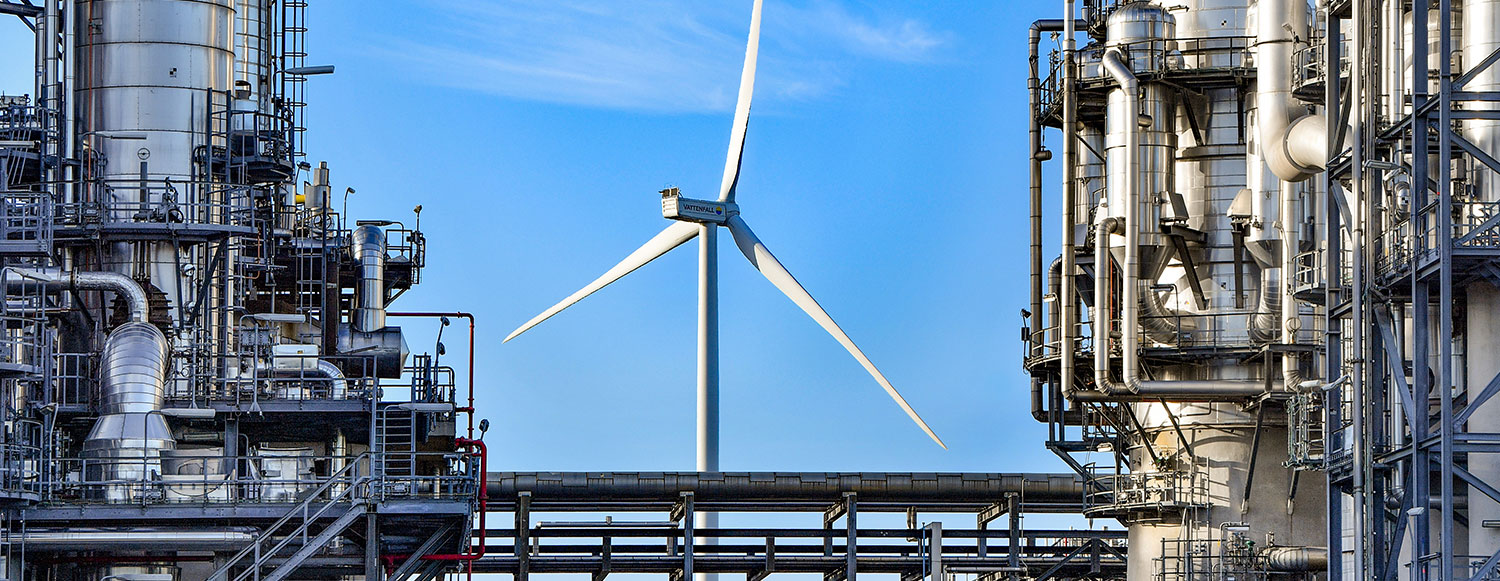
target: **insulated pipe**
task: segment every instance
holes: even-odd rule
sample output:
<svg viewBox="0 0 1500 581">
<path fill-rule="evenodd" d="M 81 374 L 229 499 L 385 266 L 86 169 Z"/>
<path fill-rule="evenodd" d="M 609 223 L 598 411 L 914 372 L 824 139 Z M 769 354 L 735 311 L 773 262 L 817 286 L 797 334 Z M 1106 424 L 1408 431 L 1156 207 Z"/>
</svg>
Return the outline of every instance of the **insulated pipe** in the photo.
<svg viewBox="0 0 1500 581">
<path fill-rule="evenodd" d="M 1036 118 L 1040 100 L 1039 44 L 1042 32 L 1063 32 L 1066 36 L 1065 53 L 1071 56 L 1073 48 L 1071 38 L 1079 21 L 1072 19 L 1072 0 L 1068 0 L 1067 19 L 1041 19 L 1034 21 L 1029 30 L 1030 72 L 1028 83 L 1030 102 L 1029 124 L 1031 143 L 1031 256 L 1033 269 L 1031 310 L 1034 322 L 1039 320 L 1041 309 L 1040 282 L 1042 231 L 1042 163 L 1047 160 L 1040 155 L 1042 148 L 1041 127 Z M 1073 360 L 1071 318 L 1072 281 L 1068 280 L 1056 299 L 1061 302 L 1060 321 L 1051 321 L 1059 325 L 1063 391 L 1069 392 L 1073 383 Z M 1072 120 L 1071 103 L 1071 68 L 1064 64 L 1064 117 L 1063 140 L 1065 184 L 1072 184 L 1073 162 L 1071 158 L 1076 120 Z M 1071 206 L 1071 185 L 1065 187 L 1063 239 L 1064 243 L 1063 272 L 1073 273 L 1073 210 Z M 1041 384 L 1033 386 L 1034 395 L 1041 395 Z"/>
<path fill-rule="evenodd" d="M 1179 327 L 1171 314 L 1166 308 L 1158 294 L 1147 287 L 1141 294 L 1141 307 L 1146 315 L 1141 324 L 1150 339 L 1159 343 L 1166 344 L 1172 344 L 1177 338 L 1179 331 Z M 1144 286 L 1146 282 L 1139 283 Z"/>
<path fill-rule="evenodd" d="M 113 292 L 127 303 L 131 321 L 136 322 L 144 322 L 148 320 L 149 304 L 147 296 L 140 284 L 128 276 L 113 272 L 60 272 L 53 270 L 46 270 L 19 268 L 10 268 L 11 272 L 27 280 L 19 280 L 7 277 L 6 282 L 7 286 L 22 286 L 28 284 L 42 283 L 48 291 L 75 290 L 96 290 Z"/>
<path fill-rule="evenodd" d="M 1060 372 L 1061 391 L 1065 397 L 1075 391 L 1074 335 L 1078 317 L 1075 306 L 1076 294 L 1074 287 L 1076 266 L 1075 245 L 1076 206 L 1078 194 L 1076 167 L 1077 160 L 1075 140 L 1077 135 L 1076 105 L 1074 101 L 1076 34 L 1075 9 L 1074 0 L 1065 0 L 1063 51 L 1063 125 L 1062 129 L 1063 149 L 1063 227 L 1061 232 L 1063 276 L 1058 296 L 1060 317 L 1059 328 Z M 1063 401 L 1056 404 L 1062 407 Z"/>
<path fill-rule="evenodd" d="M 1262 266 L 1256 311 L 1250 315 L 1249 335 L 1252 340 L 1261 343 L 1275 341 L 1281 334 L 1283 301 L 1281 280 L 1282 266 Z"/>
<path fill-rule="evenodd" d="M 127 530 L 93 529 L 43 529 L 12 533 L 10 541 L 23 543 L 27 548 L 46 551 L 67 550 L 89 550 L 100 548 L 119 550 L 140 549 L 153 550 L 168 546 L 174 549 L 197 550 L 234 550 L 254 541 L 256 530 L 252 528 L 240 527 L 206 530 L 184 530 L 145 527 Z M 151 557 L 160 560 L 172 560 L 174 557 Z"/>
<path fill-rule="evenodd" d="M 341 369 L 330 361 L 319 359 L 316 365 L 316 370 L 327 377 L 330 381 L 330 397 L 333 399 L 342 399 L 347 396 L 347 383 L 345 375 Z"/>
<path fill-rule="evenodd" d="M 766 472 L 687 473 L 675 472 L 500 472 L 487 475 L 487 493 L 491 504 L 515 498 L 520 492 L 531 492 L 534 506 L 540 501 L 656 501 L 670 503 L 681 501 L 681 493 L 692 492 L 696 502 L 840 502 L 846 493 L 856 493 L 860 502 L 985 502 L 1004 498 L 1006 493 L 1020 493 L 1029 502 L 1080 502 L 1086 487 L 1076 474 L 914 473 L 826 473 Z"/>
<path fill-rule="evenodd" d="M 134 501 L 144 491 L 128 483 L 152 481 L 160 474 L 160 451 L 175 448 L 176 442 L 161 413 L 164 396 L 168 356 L 167 338 L 153 325 L 139 320 L 117 327 L 109 336 L 101 356 L 101 414 L 83 443 L 84 481 L 120 483 L 90 490 L 97 500 L 116 502 Z"/>
<path fill-rule="evenodd" d="M 1075 397 L 1079 401 L 1125 401 L 1134 400 L 1155 402 L 1161 397 L 1177 402 L 1204 402 L 1239 401 L 1246 398 L 1258 396 L 1266 392 L 1265 382 L 1257 380 L 1240 381 L 1226 380 L 1180 380 L 1178 381 L 1141 381 L 1136 384 L 1134 392 L 1123 395 L 1097 392 L 1078 392 Z M 1273 389 L 1279 387 L 1273 383 Z"/>
<path fill-rule="evenodd" d="M 1112 264 L 1110 243 L 1111 227 L 1115 222 L 1107 218 L 1109 211 L 1107 193 L 1100 201 L 1095 220 L 1094 306 L 1092 320 L 1092 329 L 1094 353 L 1093 367 L 1095 388 L 1102 391 L 1111 391 L 1108 375 L 1111 354 L 1110 319 L 1110 299 Z M 1065 390 L 1072 386 L 1065 386 Z"/>
<path fill-rule="evenodd" d="M 1044 329 L 1042 311 L 1043 275 L 1042 240 L 1042 171 L 1043 157 L 1042 132 L 1037 113 L 1040 105 L 1039 52 L 1041 30 L 1039 21 L 1030 26 L 1028 42 L 1029 46 L 1028 107 L 1029 144 L 1030 263 L 1031 267 L 1029 332 L 1027 343 L 1029 347 L 1028 358 L 1036 357 L 1045 349 L 1037 339 Z M 1039 392 L 1042 379 L 1033 377 L 1034 390 Z"/>
<path fill-rule="evenodd" d="M 359 270 L 358 303 L 353 321 L 354 330 L 365 332 L 378 331 L 386 327 L 385 298 L 383 273 L 384 269 L 386 248 L 384 232 L 376 225 L 364 225 L 356 228 L 352 233 L 351 240 L 352 253 Z"/>
<path fill-rule="evenodd" d="M 1125 390 L 1134 391 L 1138 382 L 1138 348 L 1139 290 L 1137 285 L 1139 238 L 1138 202 L 1140 130 L 1140 84 L 1125 62 L 1124 56 L 1118 47 L 1111 47 L 1103 56 L 1103 65 L 1107 72 L 1119 85 L 1126 111 L 1120 114 L 1126 116 L 1126 142 L 1122 157 L 1126 175 L 1130 177 L 1121 184 L 1109 184 L 1110 196 L 1117 203 L 1125 204 L 1124 213 L 1125 246 L 1121 288 L 1122 368 Z M 1109 384 L 1106 373 L 1103 383 L 1096 382 L 1106 394 L 1118 391 Z M 1096 295 L 1095 304 L 1104 304 L 1102 298 Z"/>
<path fill-rule="evenodd" d="M 100 358 L 101 372 L 101 394 L 100 413 L 105 416 L 120 414 L 157 414 L 163 408 L 165 375 L 167 363 L 167 341 L 161 331 L 154 326 L 144 322 L 130 322 L 119 327 L 110 334 Z"/>
<path fill-rule="evenodd" d="M 1302 181 L 1323 170 L 1328 160 L 1326 121 L 1322 115 L 1307 114 L 1304 108 L 1295 104 L 1291 89 L 1293 76 L 1292 56 L 1295 45 L 1306 41 L 1307 9 L 1304 0 L 1259 0 L 1257 11 L 1256 42 L 1256 102 L 1258 131 L 1262 152 L 1269 167 L 1281 180 Z"/>
<path fill-rule="evenodd" d="M 1300 248 L 1300 236 L 1295 185 L 1289 182 L 1283 182 L 1280 189 L 1281 266 L 1282 278 L 1276 292 L 1280 298 L 1281 343 L 1289 345 L 1295 344 L 1301 324 L 1300 314 L 1292 292 L 1295 257 Z M 1282 376 L 1285 385 L 1294 387 L 1302 382 L 1299 357 L 1294 351 L 1287 351 L 1282 354 Z M 1262 284 L 1262 293 L 1272 292 Z"/>
<path fill-rule="evenodd" d="M 1325 572 L 1328 568 L 1328 549 L 1324 547 L 1269 547 L 1264 554 L 1267 562 L 1267 566 L 1270 570 L 1280 572 Z"/>
</svg>

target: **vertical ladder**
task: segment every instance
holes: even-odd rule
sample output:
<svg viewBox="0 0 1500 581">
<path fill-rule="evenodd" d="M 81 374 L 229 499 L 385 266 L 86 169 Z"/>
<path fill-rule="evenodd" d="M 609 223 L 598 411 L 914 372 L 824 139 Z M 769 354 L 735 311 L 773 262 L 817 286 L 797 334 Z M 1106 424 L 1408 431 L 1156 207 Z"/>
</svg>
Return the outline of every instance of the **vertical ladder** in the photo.
<svg viewBox="0 0 1500 581">
<path fill-rule="evenodd" d="M 278 72 L 280 79 L 280 95 L 285 111 L 280 113 L 284 114 L 288 122 L 287 142 L 293 162 L 305 156 L 305 146 L 302 140 L 306 130 L 304 115 L 306 105 L 305 88 L 306 76 L 286 74 L 287 70 L 304 66 L 307 53 L 305 35 L 308 30 L 305 19 L 306 0 L 285 0 L 281 3 L 280 24 L 275 28 L 281 60 L 281 68 Z"/>
<path fill-rule="evenodd" d="M 417 449 L 416 444 L 419 419 L 415 411 L 391 407 L 381 409 L 379 424 L 379 437 L 383 475 L 388 476 L 411 476 L 415 474 Z"/>
</svg>

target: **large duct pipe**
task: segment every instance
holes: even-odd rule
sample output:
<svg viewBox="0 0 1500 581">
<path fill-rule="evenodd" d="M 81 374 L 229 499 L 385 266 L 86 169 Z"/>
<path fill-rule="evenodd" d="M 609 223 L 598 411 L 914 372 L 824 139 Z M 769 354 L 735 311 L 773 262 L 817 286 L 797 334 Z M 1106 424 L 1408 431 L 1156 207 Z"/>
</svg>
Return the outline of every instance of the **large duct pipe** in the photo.
<svg viewBox="0 0 1500 581">
<path fill-rule="evenodd" d="M 541 502 L 590 500 L 679 502 L 683 492 L 692 492 L 696 502 L 841 502 L 845 493 L 856 493 L 861 503 L 937 502 L 960 503 L 992 503 L 1010 493 L 1020 493 L 1030 503 L 1080 503 L 1086 485 L 1074 474 L 913 473 L 821 473 L 768 472 L 676 473 L 584 472 L 500 472 L 487 475 L 487 491 L 492 502 L 515 498 L 521 492 L 531 493 L 533 506 Z"/>
<path fill-rule="evenodd" d="M 118 502 L 133 501 L 141 491 L 138 483 L 152 480 L 160 474 L 160 452 L 175 448 L 175 440 L 162 414 L 168 353 L 167 339 L 156 326 L 136 320 L 116 328 L 106 342 L 101 358 L 101 415 L 84 442 L 85 480 L 89 482 L 109 482 L 104 488 L 90 490 L 96 499 Z"/>
<path fill-rule="evenodd" d="M 146 322 L 149 316 L 149 304 L 147 295 L 140 285 L 130 277 L 114 272 L 61 272 L 54 270 L 11 268 L 10 272 L 19 276 L 21 279 L 6 277 L 7 286 L 21 286 L 40 283 L 50 291 L 73 290 L 95 290 L 112 292 L 127 304 L 131 322 Z"/>
<path fill-rule="evenodd" d="M 1259 295 L 1255 312 L 1250 315 L 1249 334 L 1252 341 L 1263 343 L 1274 341 L 1280 337 L 1282 332 L 1281 314 L 1284 307 L 1282 292 L 1281 276 L 1283 268 L 1279 266 L 1262 266 L 1259 287 Z"/>
<path fill-rule="evenodd" d="M 1274 291 L 1262 283 L 1262 293 L 1274 294 L 1280 297 L 1281 343 L 1289 345 L 1296 344 L 1302 322 L 1299 310 L 1294 298 L 1291 284 L 1295 269 L 1294 263 L 1296 255 L 1300 250 L 1300 218 L 1297 209 L 1297 193 L 1295 184 L 1283 182 L 1280 189 L 1281 269 L 1283 277 Z M 1281 357 L 1283 382 L 1292 389 L 1302 383 L 1299 355 L 1294 351 L 1286 351 Z"/>
<path fill-rule="evenodd" d="M 1302 181 L 1324 170 L 1328 158 L 1326 121 L 1322 115 L 1308 114 L 1305 108 L 1296 104 L 1292 95 L 1293 55 L 1296 46 L 1307 41 L 1307 7 L 1304 0 L 1259 0 L 1257 11 L 1256 42 L 1256 80 L 1257 84 L 1256 99 L 1258 134 L 1266 163 L 1277 176 L 1286 181 Z"/>
<path fill-rule="evenodd" d="M 344 372 L 336 365 L 328 360 L 318 360 L 316 369 L 330 379 L 330 397 L 333 399 L 344 399 L 347 395 L 347 381 Z"/>
<path fill-rule="evenodd" d="M 1163 303 L 1161 296 L 1149 287 L 1144 280 L 1137 283 L 1146 287 L 1141 294 L 1141 308 L 1145 316 L 1141 320 L 1141 324 L 1149 339 L 1155 342 L 1168 345 L 1172 344 L 1178 339 L 1180 328 L 1174 316 Z"/>
<path fill-rule="evenodd" d="M 1269 569 L 1273 571 L 1284 572 L 1325 572 L 1328 568 L 1328 549 L 1324 547 L 1272 547 L 1267 549 L 1264 555 Z"/>
<path fill-rule="evenodd" d="M 362 225 L 353 231 L 351 243 L 353 255 L 359 269 L 358 304 L 353 322 L 355 330 L 365 332 L 376 332 L 386 327 L 385 295 L 383 274 L 386 248 L 384 232 L 376 225 Z"/>
</svg>

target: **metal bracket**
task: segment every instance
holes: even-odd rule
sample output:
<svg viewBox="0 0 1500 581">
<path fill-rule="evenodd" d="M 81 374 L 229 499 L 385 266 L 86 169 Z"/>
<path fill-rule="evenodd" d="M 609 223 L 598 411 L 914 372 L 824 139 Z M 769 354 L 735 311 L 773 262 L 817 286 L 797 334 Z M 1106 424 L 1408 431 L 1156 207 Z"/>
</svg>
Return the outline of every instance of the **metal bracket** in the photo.
<svg viewBox="0 0 1500 581">
<path fill-rule="evenodd" d="M 673 506 L 669 514 L 669 519 L 673 522 L 682 522 L 686 514 L 692 510 L 693 496 L 693 492 L 683 492 L 678 500 Z"/>
<path fill-rule="evenodd" d="M 592 576 L 592 581 L 604 581 L 611 571 L 612 553 L 612 538 L 607 536 L 602 538 L 601 553 L 601 566 L 599 571 L 595 572 Z"/>
<path fill-rule="evenodd" d="M 984 528 L 991 522 L 999 518 L 1004 516 L 1008 513 L 1010 506 L 1007 502 L 996 502 L 985 508 L 978 513 L 977 520 L 978 527 Z"/>
<path fill-rule="evenodd" d="M 776 571 L 775 562 L 775 538 L 767 536 L 764 555 L 764 565 L 761 570 L 752 572 L 747 575 L 747 581 L 762 581 L 772 573 Z"/>
</svg>

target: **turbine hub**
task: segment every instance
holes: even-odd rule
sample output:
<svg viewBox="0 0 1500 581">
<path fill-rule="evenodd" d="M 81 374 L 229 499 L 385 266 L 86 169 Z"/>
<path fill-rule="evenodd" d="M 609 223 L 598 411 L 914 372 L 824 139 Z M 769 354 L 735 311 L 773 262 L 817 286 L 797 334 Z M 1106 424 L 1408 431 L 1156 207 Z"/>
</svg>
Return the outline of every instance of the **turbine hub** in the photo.
<svg viewBox="0 0 1500 581">
<path fill-rule="evenodd" d="M 662 196 L 662 211 L 665 218 L 679 221 L 725 225 L 729 218 L 739 213 L 738 206 L 733 203 L 692 199 L 681 197 L 679 188 L 668 188 L 660 192 Z"/>
</svg>

